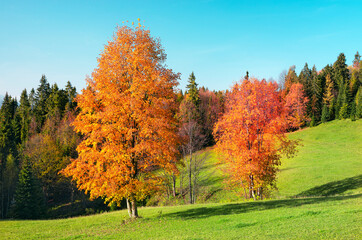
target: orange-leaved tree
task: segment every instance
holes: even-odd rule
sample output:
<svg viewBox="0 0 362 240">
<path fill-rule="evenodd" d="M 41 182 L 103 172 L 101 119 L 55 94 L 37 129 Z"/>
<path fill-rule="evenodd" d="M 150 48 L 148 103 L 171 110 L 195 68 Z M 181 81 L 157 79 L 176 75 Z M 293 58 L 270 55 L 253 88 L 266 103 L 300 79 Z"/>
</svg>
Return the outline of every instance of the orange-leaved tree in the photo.
<svg viewBox="0 0 362 240">
<path fill-rule="evenodd" d="M 295 83 L 293 84 L 292 84 L 289 92 L 286 96 L 285 98 L 285 102 L 286 114 L 289 127 L 289 128 L 294 129 L 300 128 L 309 118 L 308 119 L 306 108 L 307 110 L 307 104 L 309 100 L 306 96 L 303 89 L 303 85 L 300 83 Z"/>
<path fill-rule="evenodd" d="M 139 24 L 139 27 L 119 27 L 114 35 L 113 40 L 108 43 L 98 59 L 98 66 L 87 80 L 87 86 L 76 99 L 80 112 L 73 124 L 76 130 L 84 136 L 84 140 L 80 143 L 77 149 L 79 157 L 73 160 L 63 172 L 66 176 L 70 176 L 76 181 L 78 188 L 89 193 L 91 198 L 104 197 L 107 203 L 119 203 L 122 199 L 126 198 L 130 217 L 138 217 L 136 202 L 145 198 L 160 182 L 155 172 L 159 169 L 175 170 L 175 158 L 177 154 L 177 125 L 174 117 L 176 110 L 174 88 L 178 85 L 179 74 L 174 73 L 163 64 L 166 56 L 158 40 L 152 37 L 149 31 Z"/>
<path fill-rule="evenodd" d="M 227 96 L 225 113 L 219 120 L 214 129 L 214 133 L 216 141 L 216 150 L 221 154 L 226 165 L 225 169 L 230 176 L 231 182 L 243 188 L 246 198 L 252 198 L 256 199 L 256 194 L 262 199 L 262 192 L 265 187 L 273 186 L 276 176 L 277 168 L 280 164 L 280 158 L 283 153 L 290 154 L 294 153 L 296 142 L 288 140 L 284 134 L 285 130 L 285 122 L 283 112 L 283 106 L 277 84 L 250 78 L 235 84 Z"/>
</svg>

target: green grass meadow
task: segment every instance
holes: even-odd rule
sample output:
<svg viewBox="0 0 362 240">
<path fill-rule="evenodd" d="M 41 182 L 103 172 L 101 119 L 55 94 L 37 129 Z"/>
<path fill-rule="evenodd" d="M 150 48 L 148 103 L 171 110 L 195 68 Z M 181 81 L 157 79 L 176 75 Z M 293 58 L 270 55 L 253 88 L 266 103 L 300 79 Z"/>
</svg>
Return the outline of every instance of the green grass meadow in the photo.
<svg viewBox="0 0 362 240">
<path fill-rule="evenodd" d="M 211 194 L 203 204 L 157 207 L 144 207 L 139 209 L 141 218 L 132 221 L 128 220 L 128 214 L 126 210 L 117 211 L 88 216 L 63 219 L 27 221 L 16 220 L 0 221 L 0 239 L 196 239 L 362 239 L 362 128 L 362 120 L 351 122 L 349 119 L 331 122 L 289 134 L 290 138 L 302 140 L 303 146 L 299 146 L 299 153 L 293 159 L 283 159 L 281 169 L 278 175 L 277 184 L 279 191 L 273 192 L 274 199 L 259 201 L 243 201 L 234 194 L 222 189 L 224 177 L 220 168 L 217 164 L 217 156 L 211 150 L 200 178 L 203 182 L 204 191 Z"/>
<path fill-rule="evenodd" d="M 301 131 L 290 134 L 289 137 L 293 139 L 301 139 L 302 146 L 299 147 L 299 151 L 295 157 L 290 159 L 283 159 L 278 177 L 277 184 L 279 191 L 276 195 L 280 197 L 303 196 L 327 196 L 349 194 L 362 192 L 362 120 L 357 121 L 343 120 L 336 120 L 312 128 L 308 128 Z"/>
</svg>

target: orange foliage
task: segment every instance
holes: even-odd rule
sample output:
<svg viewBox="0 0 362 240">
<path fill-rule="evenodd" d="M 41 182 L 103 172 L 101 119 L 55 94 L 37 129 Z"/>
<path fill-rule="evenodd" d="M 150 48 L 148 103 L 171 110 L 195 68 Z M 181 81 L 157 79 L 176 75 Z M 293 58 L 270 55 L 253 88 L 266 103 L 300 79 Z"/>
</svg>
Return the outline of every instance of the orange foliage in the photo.
<svg viewBox="0 0 362 240">
<path fill-rule="evenodd" d="M 285 98 L 285 105 L 287 117 L 289 128 L 296 129 L 296 128 L 300 128 L 308 119 L 306 111 L 306 106 L 309 100 L 308 99 L 305 95 L 303 88 L 303 85 L 299 83 L 295 83 L 293 84 L 292 84 L 289 92 Z"/>
<path fill-rule="evenodd" d="M 216 142 L 216 149 L 224 156 L 224 160 L 227 165 L 227 171 L 230 175 L 232 181 L 244 188 L 246 197 L 247 197 L 246 188 L 249 188 L 249 197 L 255 197 L 255 189 L 259 190 L 269 185 L 273 184 L 282 153 L 293 153 L 295 149 L 295 144 L 287 139 L 284 134 L 285 128 L 285 122 L 283 117 L 283 106 L 278 89 L 277 83 L 268 83 L 264 80 L 260 81 L 256 79 L 249 79 L 235 84 L 231 90 L 227 97 L 225 114 L 216 124 L 214 131 Z"/>
<path fill-rule="evenodd" d="M 125 197 L 132 202 L 143 199 L 158 183 L 158 179 L 154 174 L 155 170 L 161 168 L 170 170 L 175 168 L 174 162 L 177 151 L 177 143 L 176 126 L 174 117 L 175 107 L 175 97 L 174 88 L 178 83 L 179 75 L 164 67 L 165 54 L 158 40 L 151 37 L 149 32 L 141 26 L 134 28 L 124 26 L 117 29 L 112 41 L 108 42 L 98 60 L 98 66 L 94 71 L 91 78 L 87 78 L 87 86 L 76 99 L 80 110 L 79 114 L 73 123 L 75 130 L 83 135 L 84 139 L 77 148 L 79 155 L 78 159 L 73 159 L 71 163 L 63 172 L 66 176 L 71 176 L 76 181 L 79 188 L 90 193 L 91 198 L 104 197 L 107 202 L 119 202 Z"/>
</svg>

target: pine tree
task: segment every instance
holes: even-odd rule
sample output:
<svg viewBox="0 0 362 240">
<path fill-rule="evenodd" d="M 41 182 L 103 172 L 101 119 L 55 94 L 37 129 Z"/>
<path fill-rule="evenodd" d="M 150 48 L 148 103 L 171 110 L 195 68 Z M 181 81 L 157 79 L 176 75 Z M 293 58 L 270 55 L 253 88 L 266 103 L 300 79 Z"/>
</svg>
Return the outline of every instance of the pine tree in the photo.
<svg viewBox="0 0 362 240">
<path fill-rule="evenodd" d="M 26 161 L 25 161 L 19 175 L 18 185 L 16 189 L 15 197 L 15 201 L 13 209 L 13 215 L 15 218 L 26 219 L 37 219 L 43 217 L 45 213 L 45 209 L 44 198 L 43 193 L 38 181 L 35 177 L 32 171 L 31 165 Z"/>
<path fill-rule="evenodd" d="M 327 120 L 334 119 L 334 107 L 335 97 L 333 91 L 334 93 L 334 86 L 333 82 L 330 77 L 330 75 L 327 75 L 326 80 L 326 89 L 323 96 L 323 105 L 327 107 L 328 109 L 328 114 L 324 114 L 324 116 L 328 116 Z M 323 113 L 322 114 L 323 116 Z"/>
<path fill-rule="evenodd" d="M 21 143 L 26 143 L 24 142 L 28 139 L 30 122 L 30 114 L 31 106 L 27 93 L 26 88 L 22 93 L 20 99 L 20 105 L 18 109 L 17 114 L 19 115 L 21 123 L 21 128 L 20 133 Z"/>
<path fill-rule="evenodd" d="M 328 108 L 326 104 L 323 104 L 321 116 L 321 120 L 323 124 L 324 123 L 328 121 L 330 117 L 329 116 L 329 112 Z"/>
<path fill-rule="evenodd" d="M 10 154 L 16 158 L 18 154 L 17 147 L 19 137 L 18 132 L 17 123 L 14 119 L 17 106 L 17 101 L 10 96 L 6 93 L 4 100 L 0 109 L 0 179 L 1 183 L 0 190 L 0 217 L 4 218 L 6 213 L 7 207 L 6 201 L 7 197 L 7 193 L 4 187 L 5 180 L 7 177 L 4 171 L 5 171 L 7 159 Z"/>
<path fill-rule="evenodd" d="M 29 94 L 29 102 L 31 110 L 32 111 L 34 111 L 35 106 L 36 102 L 35 96 L 35 92 L 34 88 L 32 88 Z"/>
<path fill-rule="evenodd" d="M 338 88 L 349 80 L 349 71 L 347 67 L 345 55 L 342 52 L 338 57 L 335 63 L 333 65 L 333 69 L 334 75 L 333 77 L 336 84 L 337 82 Z"/>
<path fill-rule="evenodd" d="M 288 94 L 292 85 L 293 84 L 298 82 L 298 78 L 295 71 L 295 67 L 294 65 L 290 67 L 288 72 L 286 76 L 285 77 L 285 94 Z"/>
<path fill-rule="evenodd" d="M 359 66 L 361 56 L 360 55 L 358 51 L 357 52 L 355 55 L 355 57 L 353 61 L 353 67 L 358 68 Z"/>
<path fill-rule="evenodd" d="M 53 84 L 51 88 L 51 92 L 46 102 L 47 108 L 47 117 L 52 117 L 57 116 L 61 118 L 63 116 L 66 105 L 68 102 L 66 91 L 63 90 L 58 88 L 57 84 Z"/>
<path fill-rule="evenodd" d="M 336 109 L 336 118 L 343 119 L 347 118 L 349 115 L 349 109 L 347 91 L 346 87 L 347 88 L 346 84 L 342 84 L 344 85 L 341 85 L 337 100 Z"/>
<path fill-rule="evenodd" d="M 322 107 L 321 100 L 322 100 L 321 96 L 321 92 L 320 79 L 318 76 L 318 74 L 315 66 L 313 66 L 311 73 L 311 82 L 310 86 L 311 96 L 310 101 L 311 111 L 311 115 L 314 116 L 314 119 L 316 122 L 320 120 Z"/>
<path fill-rule="evenodd" d="M 362 118 L 362 86 L 360 86 L 357 93 L 355 97 L 356 113 L 356 118 Z"/>
<path fill-rule="evenodd" d="M 7 157 L 5 165 L 4 176 L 4 181 L 3 179 L 4 185 L 3 189 L 4 193 L 4 198 L 3 200 L 4 204 L 3 213 L 4 217 L 8 217 L 10 208 L 12 202 L 14 197 L 15 189 L 17 178 L 18 169 L 16 160 L 11 153 L 7 156 Z"/>
<path fill-rule="evenodd" d="M 40 84 L 35 94 L 35 99 L 34 114 L 36 119 L 37 125 L 37 132 L 41 132 L 40 131 L 45 121 L 47 113 L 48 113 L 47 103 L 47 99 L 48 99 L 51 92 L 51 89 L 49 84 L 44 74 L 40 80 Z"/>
<path fill-rule="evenodd" d="M 187 92 L 187 93 L 189 96 L 189 98 L 194 105 L 195 105 L 197 109 L 200 103 L 199 91 L 197 87 L 196 79 L 194 73 L 195 72 L 192 72 L 189 77 L 188 85 L 186 86 Z"/>
<path fill-rule="evenodd" d="M 68 100 L 66 107 L 67 111 L 75 109 L 77 105 L 75 99 L 77 95 L 76 88 L 72 86 L 70 82 L 68 80 L 65 90 L 67 97 L 67 102 Z"/>
<path fill-rule="evenodd" d="M 299 81 L 303 86 L 304 91 L 305 95 L 309 100 L 306 107 L 306 112 L 308 116 L 312 116 L 313 115 L 312 104 L 313 97 L 312 86 L 312 71 L 308 68 L 308 64 L 306 62 L 304 67 L 301 71 L 299 77 Z"/>
</svg>

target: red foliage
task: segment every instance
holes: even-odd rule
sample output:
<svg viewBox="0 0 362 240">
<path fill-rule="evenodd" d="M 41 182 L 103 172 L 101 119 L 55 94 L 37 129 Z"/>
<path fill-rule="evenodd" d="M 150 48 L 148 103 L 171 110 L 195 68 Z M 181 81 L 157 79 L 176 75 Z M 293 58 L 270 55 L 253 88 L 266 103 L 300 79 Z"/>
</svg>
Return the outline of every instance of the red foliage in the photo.
<svg viewBox="0 0 362 240">
<path fill-rule="evenodd" d="M 307 97 L 306 97 L 303 89 L 303 85 L 299 83 L 295 83 L 291 85 L 291 88 L 289 92 L 285 98 L 285 107 L 287 118 L 289 128 L 293 129 L 300 128 L 309 118 L 307 117 L 306 110 L 306 105 L 309 101 Z"/>
<path fill-rule="evenodd" d="M 215 127 L 214 132 L 217 143 L 215 148 L 222 154 L 227 165 L 227 170 L 230 175 L 232 180 L 242 185 L 245 189 L 248 185 L 250 197 L 255 197 L 255 188 L 259 189 L 274 184 L 277 168 L 280 164 L 281 153 L 293 153 L 295 148 L 295 144 L 287 139 L 283 133 L 285 132 L 285 121 L 283 117 L 283 104 L 276 83 L 269 83 L 264 80 L 250 79 L 235 84 L 228 95 L 226 103 L 226 111 L 222 118 L 218 121 Z"/>
</svg>

